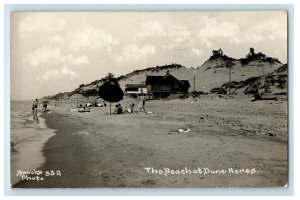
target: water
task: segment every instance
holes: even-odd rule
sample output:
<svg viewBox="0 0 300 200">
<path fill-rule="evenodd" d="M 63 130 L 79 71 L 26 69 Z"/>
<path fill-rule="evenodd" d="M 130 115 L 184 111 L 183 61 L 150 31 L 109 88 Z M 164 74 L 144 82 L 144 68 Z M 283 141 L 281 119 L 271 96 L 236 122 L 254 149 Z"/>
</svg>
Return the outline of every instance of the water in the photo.
<svg viewBox="0 0 300 200">
<path fill-rule="evenodd" d="M 19 170 L 25 171 L 29 171 L 40 168 L 44 164 L 45 160 L 42 150 L 45 143 L 48 139 L 54 135 L 54 130 L 48 129 L 45 123 L 45 119 L 41 118 L 41 109 L 39 106 L 37 115 L 33 116 L 31 108 L 31 102 L 25 101 L 12 101 L 11 104 L 11 162 L 11 184 L 14 184 L 20 181 L 20 177 L 16 177 L 16 171 Z"/>
</svg>

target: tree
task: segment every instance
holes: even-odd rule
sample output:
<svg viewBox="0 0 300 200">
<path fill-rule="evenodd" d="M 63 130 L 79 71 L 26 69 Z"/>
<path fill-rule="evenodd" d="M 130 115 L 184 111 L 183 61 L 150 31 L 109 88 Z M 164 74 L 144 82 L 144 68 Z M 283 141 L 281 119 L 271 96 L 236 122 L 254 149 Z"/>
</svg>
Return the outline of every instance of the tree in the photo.
<svg viewBox="0 0 300 200">
<path fill-rule="evenodd" d="M 99 96 L 106 101 L 110 103 L 110 115 L 111 113 L 111 103 L 118 102 L 123 99 L 124 94 L 117 80 L 117 79 L 112 76 L 109 75 L 112 73 L 108 74 L 108 75 L 105 83 L 99 87 Z"/>
<path fill-rule="evenodd" d="M 115 79 L 115 78 L 114 74 L 110 73 L 108 73 L 108 75 L 104 78 L 104 82 L 108 82 L 114 79 Z"/>
</svg>

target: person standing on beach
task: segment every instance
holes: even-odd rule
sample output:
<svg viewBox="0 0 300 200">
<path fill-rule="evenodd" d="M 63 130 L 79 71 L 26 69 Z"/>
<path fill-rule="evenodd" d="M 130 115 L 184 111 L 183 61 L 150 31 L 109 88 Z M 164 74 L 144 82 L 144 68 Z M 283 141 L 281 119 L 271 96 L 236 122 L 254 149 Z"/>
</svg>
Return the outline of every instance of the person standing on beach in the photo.
<svg viewBox="0 0 300 200">
<path fill-rule="evenodd" d="M 47 112 L 47 101 L 45 99 L 43 102 L 43 111 L 46 112 Z"/>
<path fill-rule="evenodd" d="M 146 114 L 147 112 L 145 109 L 145 97 L 142 93 L 141 95 L 140 98 L 139 106 L 138 106 L 140 109 L 141 112 L 143 110 Z"/>
<path fill-rule="evenodd" d="M 32 111 L 37 111 L 38 103 L 38 99 L 37 99 L 33 101 L 32 107 Z"/>
<path fill-rule="evenodd" d="M 37 98 L 34 102 L 33 100 L 32 108 L 33 116 L 33 120 L 37 121 L 35 122 L 39 122 L 39 120 L 37 114 L 38 100 Z"/>
</svg>

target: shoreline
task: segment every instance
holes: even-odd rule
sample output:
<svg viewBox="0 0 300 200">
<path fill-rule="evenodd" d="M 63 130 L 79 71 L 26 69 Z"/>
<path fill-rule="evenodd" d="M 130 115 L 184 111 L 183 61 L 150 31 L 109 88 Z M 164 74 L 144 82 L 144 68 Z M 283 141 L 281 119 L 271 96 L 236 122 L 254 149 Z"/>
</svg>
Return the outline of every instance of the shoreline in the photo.
<svg viewBox="0 0 300 200">
<path fill-rule="evenodd" d="M 10 182 L 12 186 L 20 182 L 22 177 L 15 175 L 20 171 L 32 171 L 37 169 L 43 166 L 46 160 L 43 151 L 45 145 L 48 140 L 55 135 L 54 130 L 50 129 L 47 127 L 45 118 L 43 116 L 44 113 L 38 113 L 37 117 L 39 118 L 38 127 L 35 127 L 29 124 L 29 129 L 26 128 L 26 131 L 35 133 L 35 138 L 24 142 L 17 142 L 11 154 L 11 178 Z M 27 160 L 32 157 L 36 158 L 33 160 Z M 19 131 L 21 130 L 15 129 L 11 129 L 15 131 Z M 30 119 L 30 123 L 37 123 L 32 121 Z M 27 120 L 27 118 L 33 118 L 28 116 L 28 117 L 24 119 Z M 37 138 L 37 133 L 39 135 Z M 30 136 L 33 137 L 33 135 Z"/>
<path fill-rule="evenodd" d="M 45 158 L 45 162 L 43 164 L 38 170 L 42 170 L 45 174 L 45 171 L 50 171 L 54 170 L 55 171 L 60 170 L 64 173 L 72 166 L 68 165 L 67 166 L 68 162 L 63 162 L 59 160 L 65 158 L 63 154 L 66 149 L 69 150 L 71 145 L 66 146 L 67 142 L 65 141 L 70 140 L 72 133 L 79 129 L 74 122 L 71 122 L 74 128 L 70 128 L 65 125 L 65 120 L 58 120 L 65 117 L 61 114 L 53 112 L 51 114 L 43 113 L 43 118 L 44 117 L 46 122 L 46 126 L 54 131 L 55 135 L 49 138 L 45 143 L 42 150 L 43 154 Z M 53 177 L 48 177 L 43 181 L 36 182 L 34 181 L 21 181 L 13 185 L 13 188 L 55 188 L 64 187 L 64 184 L 60 185 L 56 185 L 56 181 L 53 181 Z M 61 157 L 58 157 L 57 152 L 61 152 Z M 61 168 L 57 168 L 58 165 Z M 72 149 L 74 150 L 74 145 Z M 65 152 L 67 154 L 70 152 Z M 70 175 L 67 176 L 71 177 Z"/>
</svg>

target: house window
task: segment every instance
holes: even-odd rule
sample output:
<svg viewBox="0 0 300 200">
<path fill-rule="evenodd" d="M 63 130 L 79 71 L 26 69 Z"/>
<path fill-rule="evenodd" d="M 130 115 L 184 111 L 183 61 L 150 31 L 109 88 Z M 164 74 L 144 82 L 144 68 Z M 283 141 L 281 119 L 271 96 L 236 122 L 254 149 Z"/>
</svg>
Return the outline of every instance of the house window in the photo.
<svg viewBox="0 0 300 200">
<path fill-rule="evenodd" d="M 126 88 L 125 92 L 126 91 L 138 91 L 138 88 Z"/>
</svg>

